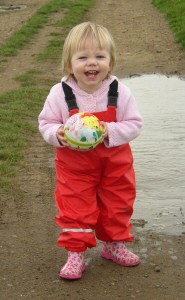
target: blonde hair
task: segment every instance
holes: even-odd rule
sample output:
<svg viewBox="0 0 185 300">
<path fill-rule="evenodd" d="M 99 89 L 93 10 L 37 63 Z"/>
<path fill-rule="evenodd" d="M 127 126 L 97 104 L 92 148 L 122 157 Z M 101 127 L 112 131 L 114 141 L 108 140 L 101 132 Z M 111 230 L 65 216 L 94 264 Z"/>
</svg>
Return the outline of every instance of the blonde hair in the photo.
<svg viewBox="0 0 185 300">
<path fill-rule="evenodd" d="M 62 57 L 62 72 L 66 75 L 70 75 L 71 63 L 71 59 L 73 54 L 77 51 L 84 48 L 87 38 L 96 39 L 99 45 L 100 49 L 104 49 L 109 52 L 110 58 L 110 69 L 109 74 L 111 73 L 115 65 L 115 46 L 114 41 L 111 35 L 107 29 L 101 25 L 90 22 L 84 22 L 72 28 L 67 37 L 64 43 Z"/>
</svg>

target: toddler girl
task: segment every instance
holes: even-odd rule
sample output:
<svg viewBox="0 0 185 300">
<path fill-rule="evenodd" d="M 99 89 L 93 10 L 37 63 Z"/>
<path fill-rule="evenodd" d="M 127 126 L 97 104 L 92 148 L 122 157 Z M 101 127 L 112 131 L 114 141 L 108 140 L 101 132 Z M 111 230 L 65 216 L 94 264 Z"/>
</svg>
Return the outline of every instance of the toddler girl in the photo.
<svg viewBox="0 0 185 300">
<path fill-rule="evenodd" d="M 74 27 L 69 33 L 65 41 L 63 49 L 62 65 L 65 76 L 60 83 L 53 86 L 47 98 L 42 111 L 39 116 L 39 129 L 46 142 L 56 147 L 56 200 L 60 214 L 56 218 L 56 223 L 61 227 L 61 232 L 58 245 L 66 248 L 69 257 L 60 272 L 60 278 L 75 279 L 81 278 L 85 268 L 85 253 L 87 248 L 95 247 L 97 243 L 96 238 L 102 241 L 102 249 L 101 256 L 123 266 L 129 267 L 138 265 L 140 261 L 139 257 L 128 250 L 124 242 L 131 242 L 134 238 L 131 232 L 132 225 L 130 220 L 133 213 L 133 208 L 136 195 L 136 187 L 135 174 L 133 166 L 133 158 L 129 142 L 139 135 L 143 121 L 138 111 L 134 97 L 128 87 L 118 81 L 115 76 L 111 75 L 115 64 L 115 45 L 112 37 L 105 27 L 90 22 L 85 22 Z M 78 111 L 92 113 L 100 119 L 103 130 L 103 142 L 94 149 L 85 152 L 71 149 L 64 135 L 64 124 L 69 117 Z"/>
</svg>

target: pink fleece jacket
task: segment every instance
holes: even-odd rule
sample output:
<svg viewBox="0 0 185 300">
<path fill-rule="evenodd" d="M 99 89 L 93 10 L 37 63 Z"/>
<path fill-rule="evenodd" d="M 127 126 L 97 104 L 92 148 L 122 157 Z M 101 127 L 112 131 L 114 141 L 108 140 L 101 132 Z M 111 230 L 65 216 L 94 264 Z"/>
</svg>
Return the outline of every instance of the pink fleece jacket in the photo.
<svg viewBox="0 0 185 300">
<path fill-rule="evenodd" d="M 104 142 L 106 147 L 112 147 L 122 145 L 128 143 L 139 135 L 143 122 L 143 120 L 138 111 L 135 99 L 129 88 L 120 82 L 119 81 L 118 88 L 117 122 L 107 123 L 108 129 L 109 140 Z M 45 102 L 43 109 L 40 114 L 38 119 L 39 121 L 39 129 L 43 137 L 46 142 L 57 147 L 62 147 L 59 143 L 56 134 L 59 127 L 64 124 L 69 117 L 69 113 L 61 83 L 58 83 L 52 87 L 50 92 Z M 80 88 L 72 77 L 62 79 L 72 88 L 75 95 L 79 111 L 84 112 L 95 112 L 107 110 L 109 84 L 115 79 L 119 80 L 114 75 L 109 78 L 104 80 L 102 85 L 98 90 L 91 94 L 89 94 Z"/>
</svg>

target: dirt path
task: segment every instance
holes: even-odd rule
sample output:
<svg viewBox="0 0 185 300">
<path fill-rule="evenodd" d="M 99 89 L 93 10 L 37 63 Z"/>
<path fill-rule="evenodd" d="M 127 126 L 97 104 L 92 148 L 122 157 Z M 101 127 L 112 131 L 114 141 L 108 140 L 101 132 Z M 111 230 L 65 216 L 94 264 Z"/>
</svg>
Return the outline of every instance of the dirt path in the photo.
<svg viewBox="0 0 185 300">
<path fill-rule="evenodd" d="M 184 250 L 185 236 L 168 236 L 145 231 L 143 220 L 134 221 L 134 230 L 136 234 L 136 241 L 131 247 L 142 257 L 142 264 L 137 268 L 131 269 L 123 268 L 101 259 L 99 255 L 99 248 L 87 252 L 88 267 L 83 280 L 74 282 L 60 281 L 57 276 L 59 268 L 65 261 L 65 252 L 57 247 L 58 230 L 53 222 L 56 211 L 53 194 L 55 183 L 55 174 L 53 165 L 54 149 L 44 143 L 38 134 L 32 142 L 32 148 L 26 151 L 27 162 L 19 171 L 17 188 L 15 186 L 14 197 L 7 195 L 2 200 L 5 206 L 2 212 L 1 237 L 1 246 L 2 260 L 0 273 L 2 286 L 0 293 L 2 300 L 39 299 L 62 299 L 95 300 L 109 299 L 168 300 L 183 300 L 185 292 L 184 282 L 185 274 L 185 257 Z M 106 0 L 104 1 L 96 1 L 97 5 L 86 18 L 101 23 L 111 31 L 116 41 L 118 52 L 118 66 L 115 73 L 122 77 L 145 73 L 156 73 L 185 75 L 185 59 L 163 17 L 151 4 L 151 0 Z M 58 66 L 45 63 L 41 65 L 35 62 L 34 58 L 45 46 L 50 38 L 49 33 L 57 29 L 53 27 L 51 18 L 49 25 L 43 29 L 25 49 L 21 50 L 15 58 L 10 58 L 4 69 L 0 74 L 1 93 L 19 87 L 20 85 L 13 79 L 27 70 L 38 67 L 49 71 L 50 79 L 60 80 L 60 74 Z M 0 14 L 0 40 L 4 40 L 11 33 L 21 27 L 25 20 L 35 12 L 39 7 L 49 1 L 24 1 L 29 6 L 23 11 Z M 55 18 L 62 18 L 63 14 L 55 14 Z M 20 4 L 19 0 L 13 3 Z M 12 2 L 6 0 L 6 4 Z"/>
<path fill-rule="evenodd" d="M 97 1 L 97 5 L 91 15 L 93 20 L 103 24 L 110 30 L 114 37 L 117 46 L 118 66 L 116 70 L 117 75 L 122 76 L 126 76 L 143 73 L 184 74 L 185 72 L 185 63 L 184 54 L 179 50 L 179 46 L 174 42 L 174 37 L 167 24 L 162 14 L 161 15 L 157 9 L 155 9 L 149 0 L 133 0 L 129 1 L 117 0 L 106 0 L 106 6 L 104 1 Z"/>
</svg>

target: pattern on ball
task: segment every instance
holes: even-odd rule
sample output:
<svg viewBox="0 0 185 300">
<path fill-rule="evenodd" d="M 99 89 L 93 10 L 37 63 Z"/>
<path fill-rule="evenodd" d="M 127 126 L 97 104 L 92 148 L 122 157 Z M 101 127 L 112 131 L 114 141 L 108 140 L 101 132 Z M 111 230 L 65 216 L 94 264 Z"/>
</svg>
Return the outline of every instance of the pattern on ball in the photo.
<svg viewBox="0 0 185 300">
<path fill-rule="evenodd" d="M 73 115 L 68 119 L 64 127 L 65 132 L 64 136 L 65 136 L 68 142 L 73 149 L 82 150 L 89 150 L 95 148 L 102 140 L 102 133 L 103 133 L 101 125 L 99 120 L 97 117 L 90 113 L 81 112 Z"/>
</svg>

